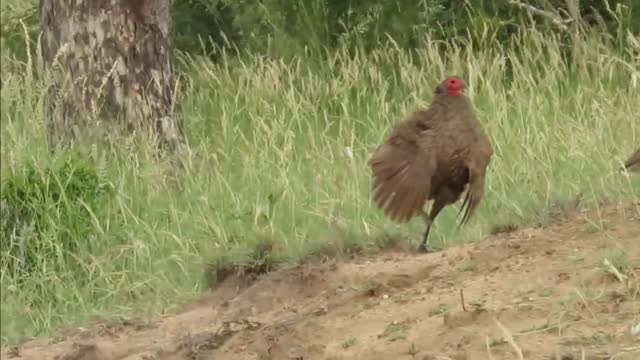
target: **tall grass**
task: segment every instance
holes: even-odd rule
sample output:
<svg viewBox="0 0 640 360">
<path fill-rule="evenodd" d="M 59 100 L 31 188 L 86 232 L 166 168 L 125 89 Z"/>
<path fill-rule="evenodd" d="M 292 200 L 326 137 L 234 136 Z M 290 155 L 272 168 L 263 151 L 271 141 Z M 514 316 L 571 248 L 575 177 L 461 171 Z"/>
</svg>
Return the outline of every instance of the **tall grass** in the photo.
<svg viewBox="0 0 640 360">
<path fill-rule="evenodd" d="M 347 254 L 358 246 L 376 243 L 385 234 L 396 233 L 416 243 L 424 226 L 419 219 L 401 227 L 392 223 L 371 203 L 368 155 L 384 139 L 393 123 L 411 111 L 429 104 L 435 84 L 448 74 L 461 74 L 468 82 L 467 92 L 497 152 L 490 166 L 484 198 L 474 219 L 458 233 L 455 229 L 457 208 L 445 210 L 436 223 L 431 236 L 435 247 L 482 239 L 494 224 L 535 222 L 557 207 L 578 197 L 588 206 L 614 198 L 639 198 L 639 180 L 615 174 L 622 161 L 640 144 L 640 101 L 638 83 L 640 75 L 640 42 L 630 35 L 626 40 L 628 53 L 613 51 L 604 35 L 576 36 L 571 47 L 571 61 L 561 55 L 565 50 L 558 37 L 524 29 L 514 46 L 480 47 L 464 40 L 448 44 L 445 49 L 426 38 L 421 51 L 410 56 L 390 43 L 365 56 L 338 52 L 325 62 L 301 57 L 287 63 L 258 56 L 228 59 L 217 65 L 198 58 L 181 58 L 179 114 L 184 117 L 193 156 L 186 170 L 175 170 L 170 164 L 155 159 L 149 145 L 125 141 L 107 151 L 99 147 L 86 148 L 82 154 L 91 160 L 103 180 L 112 184 L 115 194 L 103 215 L 91 217 L 92 235 L 69 239 L 60 234 L 79 234 L 53 210 L 43 213 L 49 223 L 37 241 L 51 243 L 38 261 L 39 267 L 24 273 L 1 269 L 2 343 L 42 334 L 59 325 L 97 315 L 154 313 L 191 298 L 203 290 L 206 265 L 256 260 L 254 249 L 264 238 L 273 241 L 275 261 L 300 261 L 310 254 Z M 32 66 L 2 58 L 1 167 L 3 181 L 19 176 L 29 164 L 40 170 L 71 156 L 67 153 L 48 153 L 42 107 L 45 82 L 31 73 Z M 28 225 L 14 241 L 25 243 L 37 239 Z M 74 244 L 71 251 L 54 242 L 61 238 Z"/>
</svg>

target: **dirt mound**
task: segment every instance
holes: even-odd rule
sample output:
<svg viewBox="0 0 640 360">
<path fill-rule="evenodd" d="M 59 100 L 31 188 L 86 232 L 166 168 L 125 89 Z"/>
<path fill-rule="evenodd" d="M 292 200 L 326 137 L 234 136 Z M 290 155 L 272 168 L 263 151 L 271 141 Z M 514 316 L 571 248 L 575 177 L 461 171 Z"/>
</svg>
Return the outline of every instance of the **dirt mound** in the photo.
<svg viewBox="0 0 640 360">
<path fill-rule="evenodd" d="M 179 312 L 148 322 L 127 320 L 98 324 L 61 337 L 35 340 L 2 352 L 2 358 L 78 360 L 89 359 L 449 359 L 628 359 L 640 359 L 640 207 L 636 204 L 610 206 L 587 212 L 577 212 L 540 227 L 502 233 L 482 241 L 431 254 L 419 255 L 390 251 L 348 262 L 301 266 L 270 273 L 248 286 L 229 278 L 218 288 Z"/>
</svg>

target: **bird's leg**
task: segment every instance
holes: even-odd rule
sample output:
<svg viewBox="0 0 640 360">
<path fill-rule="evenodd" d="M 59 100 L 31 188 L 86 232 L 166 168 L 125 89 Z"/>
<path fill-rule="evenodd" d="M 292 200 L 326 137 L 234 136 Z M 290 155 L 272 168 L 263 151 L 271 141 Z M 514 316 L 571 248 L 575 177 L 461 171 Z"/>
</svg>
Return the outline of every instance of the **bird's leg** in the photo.
<svg viewBox="0 0 640 360">
<path fill-rule="evenodd" d="M 435 198 L 429 214 L 428 214 L 422 210 L 421 214 L 425 222 L 426 228 L 421 245 L 418 247 L 418 251 L 425 253 L 433 252 L 435 250 L 427 248 L 428 238 L 429 234 L 433 224 L 438 215 L 443 208 L 450 200 L 451 196 L 450 192 L 443 190 L 437 194 Z"/>
<path fill-rule="evenodd" d="M 431 252 L 431 251 L 427 246 L 428 238 L 431 227 L 433 223 L 433 219 L 425 212 L 422 209 L 421 214 L 426 225 L 426 229 L 423 235 L 423 237 L 422 241 L 417 250 L 420 252 L 425 253 Z"/>
</svg>

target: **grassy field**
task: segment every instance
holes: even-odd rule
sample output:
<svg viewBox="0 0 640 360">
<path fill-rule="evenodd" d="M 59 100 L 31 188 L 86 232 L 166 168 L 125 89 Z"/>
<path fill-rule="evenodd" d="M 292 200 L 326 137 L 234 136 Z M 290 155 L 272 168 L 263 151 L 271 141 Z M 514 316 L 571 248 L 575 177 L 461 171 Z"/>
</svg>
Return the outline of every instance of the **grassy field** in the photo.
<svg viewBox="0 0 640 360">
<path fill-rule="evenodd" d="M 372 55 L 351 57 L 340 51 L 327 62 L 301 57 L 289 62 L 249 56 L 216 64 L 197 58 L 181 58 L 179 114 L 183 116 L 193 155 L 185 171 L 175 170 L 170 164 L 155 160 L 146 144 L 123 142 L 109 149 L 94 147 L 82 150 L 89 168 L 97 168 L 98 183 L 112 185 L 113 193 L 90 203 L 69 200 L 64 191 L 58 206 L 40 207 L 42 228 L 24 223 L 18 235 L 2 238 L 22 245 L 38 243 L 28 260 L 31 265 L 17 270 L 3 262 L 1 277 L 2 342 L 6 344 L 43 333 L 63 324 L 96 316 L 158 313 L 194 296 L 205 288 L 208 265 L 276 263 L 302 261 L 310 255 L 345 255 L 367 246 L 383 245 L 385 234 L 397 234 L 416 244 L 424 227 L 418 218 L 407 226 L 393 225 L 370 200 L 370 174 L 365 161 L 396 120 L 430 102 L 435 84 L 448 74 L 460 74 L 468 81 L 467 93 L 495 147 L 496 155 L 490 166 L 484 199 L 471 223 L 458 233 L 455 229 L 457 207 L 444 211 L 433 228 L 432 243 L 440 247 L 483 238 L 496 224 L 536 222 L 578 197 L 584 206 L 615 198 L 639 198 L 640 182 L 615 173 L 623 161 L 640 143 L 640 87 L 640 40 L 626 37 L 626 54 L 615 51 L 602 36 L 576 37 L 571 61 L 562 61 L 560 39 L 531 30 L 522 33 L 514 50 L 497 45 L 485 48 L 465 42 L 450 44 L 444 52 L 435 50 L 438 45 L 426 39 L 423 49 L 411 57 L 391 44 L 379 47 Z M 2 53 L 1 166 L 3 184 L 21 177 L 29 166 L 43 170 L 74 156 L 69 153 L 49 154 L 41 105 L 46 82 L 30 71 L 34 58 L 23 64 Z M 266 254 L 256 250 L 264 240 L 275 246 Z M 49 177 L 53 187 L 66 188 L 61 178 Z M 88 224 L 74 220 L 73 215 L 88 214 Z"/>
</svg>

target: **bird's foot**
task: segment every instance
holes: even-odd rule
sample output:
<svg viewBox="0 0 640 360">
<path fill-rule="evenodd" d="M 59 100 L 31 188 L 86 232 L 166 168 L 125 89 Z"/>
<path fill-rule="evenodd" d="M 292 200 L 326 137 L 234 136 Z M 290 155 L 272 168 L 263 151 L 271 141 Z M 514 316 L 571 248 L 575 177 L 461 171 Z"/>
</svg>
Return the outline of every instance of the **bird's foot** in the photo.
<svg viewBox="0 0 640 360">
<path fill-rule="evenodd" d="M 418 246 L 417 251 L 419 253 L 424 253 L 422 254 L 431 253 L 435 251 L 436 250 L 431 249 L 430 247 L 426 246 L 427 245 L 423 243 Z"/>
</svg>

